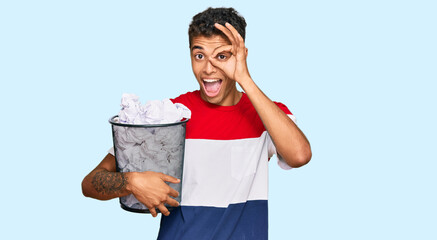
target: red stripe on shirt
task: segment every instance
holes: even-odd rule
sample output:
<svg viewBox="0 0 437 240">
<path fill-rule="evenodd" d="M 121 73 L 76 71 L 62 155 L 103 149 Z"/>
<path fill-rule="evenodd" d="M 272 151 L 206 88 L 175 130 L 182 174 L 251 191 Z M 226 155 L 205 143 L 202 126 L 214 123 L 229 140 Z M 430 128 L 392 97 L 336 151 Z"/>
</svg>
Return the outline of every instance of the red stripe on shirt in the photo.
<svg viewBox="0 0 437 240">
<path fill-rule="evenodd" d="M 186 139 L 193 139 L 229 140 L 260 137 L 265 130 L 265 129 L 261 120 L 246 94 L 244 92 L 240 102 L 233 106 L 219 106 L 211 104 L 201 99 L 199 90 L 193 92 L 189 92 L 171 100 L 175 103 L 181 103 L 190 109 L 192 114 L 191 119 L 187 122 L 186 133 Z M 278 107 L 287 114 L 291 114 L 290 110 L 283 104 L 278 102 L 274 102 Z"/>
</svg>

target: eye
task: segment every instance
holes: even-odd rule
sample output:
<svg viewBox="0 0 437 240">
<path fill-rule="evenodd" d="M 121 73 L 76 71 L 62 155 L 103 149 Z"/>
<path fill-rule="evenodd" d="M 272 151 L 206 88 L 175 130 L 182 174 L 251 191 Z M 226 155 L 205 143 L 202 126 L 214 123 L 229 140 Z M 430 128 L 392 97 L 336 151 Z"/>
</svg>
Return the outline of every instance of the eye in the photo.
<svg viewBox="0 0 437 240">
<path fill-rule="evenodd" d="M 220 61 L 226 61 L 233 55 L 229 52 L 223 52 L 218 54 L 217 53 L 216 58 Z"/>
<path fill-rule="evenodd" d="M 202 54 L 198 53 L 200 54 L 195 54 L 194 57 L 199 60 L 203 59 L 204 58 L 203 54 Z"/>
<path fill-rule="evenodd" d="M 227 58 L 224 54 L 220 54 L 216 57 L 220 60 L 225 60 Z"/>
</svg>

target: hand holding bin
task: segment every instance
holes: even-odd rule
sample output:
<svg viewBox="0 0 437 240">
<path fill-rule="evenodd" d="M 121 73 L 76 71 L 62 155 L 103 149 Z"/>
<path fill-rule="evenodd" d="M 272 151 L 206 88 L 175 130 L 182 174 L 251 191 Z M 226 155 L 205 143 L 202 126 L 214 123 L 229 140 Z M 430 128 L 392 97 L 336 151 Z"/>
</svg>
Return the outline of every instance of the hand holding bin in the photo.
<svg viewBox="0 0 437 240">
<path fill-rule="evenodd" d="M 173 123 L 161 124 L 128 124 L 119 122 L 118 116 L 115 116 L 108 120 L 112 126 L 113 140 L 117 171 L 120 172 L 136 172 L 151 171 L 160 172 L 182 180 L 179 184 L 168 183 L 168 185 L 180 193 L 178 197 L 173 199 L 179 202 L 181 201 L 184 152 L 185 140 L 185 130 L 188 119 Z M 122 208 L 128 211 L 140 213 L 150 213 L 149 209 L 135 198 L 132 194 L 124 197 L 120 197 L 120 203 Z M 164 204 L 171 211 L 174 207 Z"/>
</svg>

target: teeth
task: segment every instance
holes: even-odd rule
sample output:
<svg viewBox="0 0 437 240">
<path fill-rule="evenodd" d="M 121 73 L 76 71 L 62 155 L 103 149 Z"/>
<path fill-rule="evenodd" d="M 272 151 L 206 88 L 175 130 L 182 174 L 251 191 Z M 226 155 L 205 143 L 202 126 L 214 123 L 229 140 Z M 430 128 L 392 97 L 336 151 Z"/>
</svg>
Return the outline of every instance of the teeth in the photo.
<svg viewBox="0 0 437 240">
<path fill-rule="evenodd" d="M 218 81 L 221 79 L 203 79 L 203 81 L 207 82 L 211 82 L 209 83 Z"/>
</svg>

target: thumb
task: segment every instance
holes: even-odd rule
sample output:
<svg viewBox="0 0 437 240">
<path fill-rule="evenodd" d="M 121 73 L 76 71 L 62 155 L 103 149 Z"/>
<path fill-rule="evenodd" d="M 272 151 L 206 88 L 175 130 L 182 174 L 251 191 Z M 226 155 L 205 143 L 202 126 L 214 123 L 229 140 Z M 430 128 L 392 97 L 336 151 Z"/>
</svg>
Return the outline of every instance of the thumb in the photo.
<svg viewBox="0 0 437 240">
<path fill-rule="evenodd" d="M 162 174 L 161 179 L 165 181 L 166 182 L 168 182 L 175 183 L 175 184 L 180 182 L 180 180 L 174 177 L 164 174 Z"/>
<path fill-rule="evenodd" d="M 210 59 L 209 62 L 214 68 L 218 69 L 223 70 L 223 63 L 218 61 L 217 59 Z"/>
</svg>

